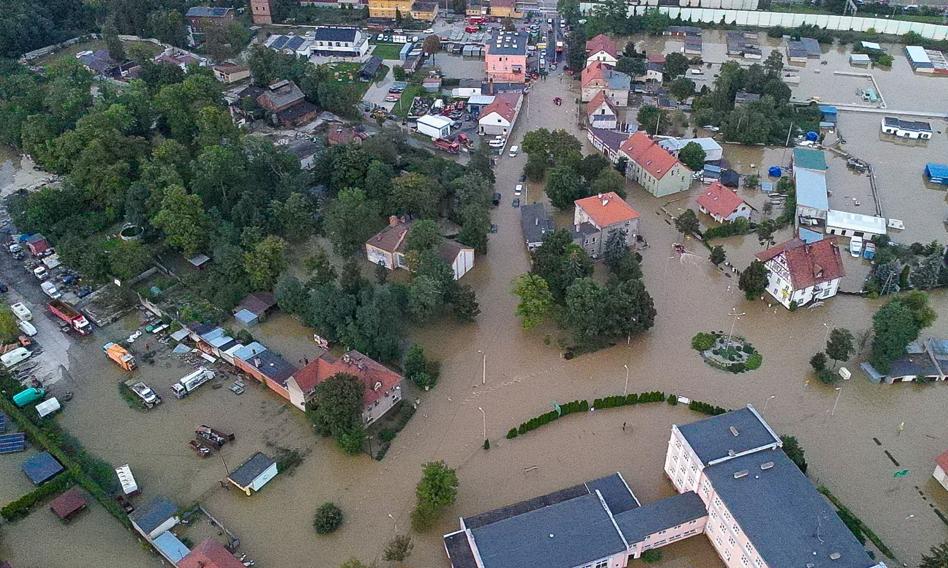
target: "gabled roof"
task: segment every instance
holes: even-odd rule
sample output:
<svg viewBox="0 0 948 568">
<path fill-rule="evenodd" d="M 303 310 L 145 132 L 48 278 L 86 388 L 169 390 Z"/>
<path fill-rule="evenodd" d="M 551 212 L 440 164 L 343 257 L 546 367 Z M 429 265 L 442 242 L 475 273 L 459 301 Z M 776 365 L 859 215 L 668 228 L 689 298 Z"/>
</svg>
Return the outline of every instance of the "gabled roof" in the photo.
<svg viewBox="0 0 948 568">
<path fill-rule="evenodd" d="M 794 168 L 801 168 L 822 171 L 828 170 L 828 168 L 824 153 L 820 150 L 802 147 L 796 147 L 793 151 L 793 164 Z"/>
<path fill-rule="evenodd" d="M 516 106 L 520 98 L 520 94 L 510 93 L 500 93 L 494 96 L 494 100 L 482 110 L 480 115 L 482 119 L 492 113 L 496 113 L 512 124 L 516 116 Z"/>
<path fill-rule="evenodd" d="M 129 517 L 144 533 L 149 533 L 161 525 L 176 514 L 178 508 L 175 504 L 165 497 L 161 496 L 157 496 L 144 506 L 137 507 Z"/>
<path fill-rule="evenodd" d="M 289 363 L 274 351 L 268 349 L 257 354 L 248 361 L 253 366 L 264 376 L 284 386 L 287 379 L 294 374 L 297 370 L 295 366 Z"/>
<path fill-rule="evenodd" d="M 338 374 L 343 373 L 353 375 L 361 379 L 365 386 L 363 401 L 365 407 L 369 406 L 392 388 L 400 384 L 402 376 L 356 350 L 351 350 L 338 359 L 329 353 L 325 353 L 315 359 L 294 375 L 295 379 L 301 390 L 305 393 L 312 391 L 318 384 Z"/>
<path fill-rule="evenodd" d="M 623 143 L 629 138 L 629 134 L 622 132 L 597 128 L 594 127 L 590 129 L 595 138 L 602 142 L 603 145 L 614 151 L 618 151 Z"/>
<path fill-rule="evenodd" d="M 358 30 L 354 28 L 334 27 L 320 27 L 315 30 L 314 39 L 318 41 L 335 41 L 352 43 L 356 39 Z"/>
<path fill-rule="evenodd" d="M 608 89 L 628 89 L 631 85 L 631 76 L 614 70 L 611 66 L 600 61 L 595 61 L 583 69 L 581 76 L 581 83 L 583 87 L 594 81 L 602 81 Z"/>
<path fill-rule="evenodd" d="M 521 219 L 521 226 L 525 241 L 528 243 L 541 243 L 546 235 L 555 231 L 555 226 L 553 221 L 547 212 L 543 203 L 535 203 L 520 207 Z"/>
<path fill-rule="evenodd" d="M 700 497 L 693 490 L 689 492 L 665 498 L 655 502 L 623 512 L 613 511 L 617 525 L 627 541 L 630 545 L 641 541 L 651 534 L 707 516 L 708 511 Z"/>
<path fill-rule="evenodd" d="M 639 213 L 613 191 L 580 199 L 574 202 L 576 207 L 582 209 L 599 228 L 603 229 L 612 225 L 639 218 Z"/>
<path fill-rule="evenodd" d="M 252 484 L 255 479 L 263 473 L 275 463 L 273 459 L 261 452 L 256 452 L 247 460 L 230 474 L 228 478 L 237 485 L 242 487 L 246 487 Z"/>
<path fill-rule="evenodd" d="M 828 282 L 845 275 L 838 243 L 835 237 L 828 237 L 821 240 L 808 244 L 797 238 L 776 245 L 756 255 L 759 260 L 765 262 L 782 255 L 790 273 L 791 284 L 795 290 L 804 289 L 817 284 Z"/>
<path fill-rule="evenodd" d="M 368 240 L 366 244 L 390 253 L 394 253 L 401 249 L 411 225 L 409 221 L 401 221 L 395 220 Z"/>
<path fill-rule="evenodd" d="M 618 51 L 616 41 L 604 34 L 598 34 L 586 42 L 585 50 L 587 54 L 594 54 L 602 51 L 611 55 L 617 58 Z"/>
<path fill-rule="evenodd" d="M 186 17 L 193 17 L 216 18 L 224 17 L 233 14 L 233 8 L 217 7 L 196 6 L 188 9 L 186 13 Z"/>
<path fill-rule="evenodd" d="M 591 115 L 597 111 L 598 111 L 601 105 L 605 104 L 614 116 L 618 116 L 618 111 L 612 103 L 606 96 L 604 91 L 599 91 L 586 106 L 586 112 L 587 116 Z"/>
<path fill-rule="evenodd" d="M 620 148 L 630 159 L 644 169 L 651 175 L 657 179 L 661 179 L 679 162 L 675 157 L 664 149 L 644 132 L 640 131 L 635 133 L 624 142 Z"/>
<path fill-rule="evenodd" d="M 718 182 L 714 182 L 708 187 L 707 191 L 697 198 L 697 203 L 714 216 L 722 217 L 726 218 L 737 210 L 745 202 L 735 192 L 723 186 Z"/>
<path fill-rule="evenodd" d="M 456 241 L 446 239 L 442 239 L 438 247 L 437 252 L 438 256 L 444 261 L 452 266 L 454 262 L 461 253 L 466 250 L 473 252 L 473 248 L 461 244 Z"/>
<path fill-rule="evenodd" d="M 261 315 L 275 306 L 276 302 L 274 295 L 268 292 L 254 292 L 246 296 L 238 305 L 234 310 L 235 312 L 244 309 L 249 311 L 257 315 Z"/>
<path fill-rule="evenodd" d="M 194 548 L 178 563 L 177 568 L 243 568 L 243 564 L 217 540 L 207 539 Z"/>
<path fill-rule="evenodd" d="M 943 452 L 943 453 L 936 457 L 935 462 L 943 471 L 948 472 L 948 451 Z"/>
</svg>

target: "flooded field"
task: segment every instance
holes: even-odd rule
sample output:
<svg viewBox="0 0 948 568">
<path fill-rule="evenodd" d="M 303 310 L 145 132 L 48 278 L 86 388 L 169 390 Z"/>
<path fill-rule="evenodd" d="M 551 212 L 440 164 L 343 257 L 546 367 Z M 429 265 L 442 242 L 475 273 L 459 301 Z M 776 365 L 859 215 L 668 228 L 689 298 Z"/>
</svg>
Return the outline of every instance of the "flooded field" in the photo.
<svg viewBox="0 0 948 568">
<path fill-rule="evenodd" d="M 670 251 L 679 236 L 659 212 L 668 203 L 630 186 L 628 201 L 642 214 L 642 230 L 651 246 L 643 252 L 645 279 L 658 311 L 655 328 L 629 342 L 569 361 L 561 358 L 552 327 L 523 332 L 515 315 L 511 281 L 530 268 L 511 194 L 527 156 L 499 158 L 496 183 L 505 200 L 491 214 L 500 231 L 490 236 L 490 251 L 463 280 L 476 289 L 482 312 L 476 323 L 461 325 L 449 319 L 412 332 L 411 337 L 442 362 L 442 379 L 434 390 L 421 396 L 417 414 L 398 436 L 384 460 L 344 456 L 330 440 L 315 437 L 304 416 L 264 389 L 252 385 L 242 397 L 208 385 L 182 401 L 172 398 L 169 385 L 192 367 L 166 353 L 135 373 L 166 399 L 158 408 L 147 412 L 129 408 L 115 386 L 125 376 L 100 353 L 101 343 L 125 336 L 139 324 L 135 313 L 69 348 L 69 377 L 58 387 L 76 392 L 58 419 L 91 450 L 114 465 L 129 463 L 148 497 L 163 493 L 183 505 L 199 500 L 238 536 L 259 567 L 315 566 L 331 568 L 352 555 L 366 562 L 378 558 L 392 535 L 407 532 L 422 462 L 442 459 L 459 471 L 459 499 L 432 531 L 418 536 L 409 565 L 430 568 L 448 567 L 440 539 L 462 517 L 619 470 L 642 502 L 650 502 L 674 492 L 661 470 L 670 426 L 701 418 L 684 408 L 661 405 L 617 409 L 571 417 L 511 441 L 503 438 L 508 429 L 562 401 L 622 393 L 626 364 L 630 368 L 630 391 L 663 390 L 733 408 L 753 402 L 778 432 L 796 435 L 805 449 L 812 479 L 828 486 L 909 565 L 916 564 L 923 550 L 948 538 L 948 529 L 931 509 L 948 510 L 948 497 L 931 477 L 932 460 L 948 446 L 944 420 L 947 385 L 872 385 L 850 361 L 853 377 L 837 391 L 811 378 L 807 359 L 823 345 L 827 328 L 846 327 L 862 338 L 880 301 L 839 295 L 820 308 L 793 312 L 744 299 L 735 281 L 711 266 L 702 247 L 689 243 L 696 256 L 681 263 Z M 922 148 L 878 140 L 878 116 L 844 113 L 839 122 L 850 152 L 876 164 L 885 214 L 906 220 L 905 240 L 943 239 L 944 193 L 924 187 L 918 165 L 946 153 L 944 133 Z M 18 566 L 68 567 L 91 564 L 82 555 L 97 549 L 111 565 L 148 566 L 156 562 L 99 507 L 64 528 L 43 509 L 4 530 L 4 553 Z M 710 369 L 689 346 L 696 331 L 728 329 L 732 307 L 745 313 L 734 330 L 754 343 L 765 359 L 756 372 L 735 375 Z M 273 454 L 278 447 L 301 450 L 305 461 L 289 475 L 280 475 L 253 498 L 220 488 L 219 481 L 257 449 Z M 534 86 L 510 142 L 517 145 L 525 132 L 540 127 L 566 129 L 583 138 L 573 106 L 551 111 L 554 95 L 570 100 L 567 80 L 556 74 Z M 251 330 L 255 336 L 293 362 L 314 354 L 311 331 L 282 314 Z M 663 567 L 722 567 L 703 536 L 664 549 Z M 860 213 L 869 211 L 865 182 L 833 158 L 830 173 L 833 207 L 857 197 Z M 725 147 L 725 156 L 745 174 L 789 161 L 785 149 Z M 200 423 L 237 434 L 220 457 L 199 459 L 186 445 Z M 327 499 L 336 502 L 346 515 L 342 528 L 331 536 L 315 536 L 311 515 Z M 725 241 L 729 258 L 743 267 L 760 248 L 754 235 Z M 943 291 L 931 295 L 940 319 L 924 334 L 948 337 L 948 295 Z M 689 206 L 701 190 L 696 186 L 689 194 L 675 197 L 668 209 Z M 492 450 L 482 450 L 482 414 L 484 409 Z M 480 349 L 487 354 L 486 384 L 482 384 Z M 532 185 L 526 199 L 541 199 L 541 187 Z M 909 469 L 908 477 L 893 478 L 896 469 Z M 900 464 L 896 468 L 883 451 L 888 450 Z M 441 54 L 438 64 L 454 61 Z M 5 463 L 1 471 L 16 475 Z"/>
<path fill-rule="evenodd" d="M 4 146 L 0 146 L 0 199 L 20 189 L 30 187 L 42 181 L 49 174 L 35 168 L 35 165 L 28 156 L 22 156 L 16 151 Z"/>
</svg>

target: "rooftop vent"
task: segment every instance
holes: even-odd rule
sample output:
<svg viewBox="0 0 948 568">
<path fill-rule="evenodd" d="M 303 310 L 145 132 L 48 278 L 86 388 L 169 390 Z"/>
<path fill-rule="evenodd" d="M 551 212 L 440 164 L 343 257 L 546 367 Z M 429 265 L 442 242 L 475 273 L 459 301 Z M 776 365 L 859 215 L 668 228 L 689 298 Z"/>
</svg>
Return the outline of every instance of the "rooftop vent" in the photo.
<svg viewBox="0 0 948 568">
<path fill-rule="evenodd" d="M 739 479 L 745 477 L 749 475 L 749 471 L 747 470 L 742 470 L 735 472 L 733 475 L 734 479 Z"/>
<path fill-rule="evenodd" d="M 728 452 L 728 456 L 731 457 L 735 456 L 736 454 L 736 453 L 733 449 L 729 449 Z"/>
<path fill-rule="evenodd" d="M 729 429 L 732 435 L 735 437 L 739 436 L 739 432 L 736 427 L 732 426 L 730 426 Z"/>
<path fill-rule="evenodd" d="M 829 557 L 830 559 L 835 561 L 841 558 L 841 554 L 838 552 L 834 552 L 829 555 Z"/>
<path fill-rule="evenodd" d="M 761 464 L 760 467 L 761 470 L 767 470 L 773 468 L 775 464 L 774 463 L 773 461 L 769 461 Z"/>
</svg>

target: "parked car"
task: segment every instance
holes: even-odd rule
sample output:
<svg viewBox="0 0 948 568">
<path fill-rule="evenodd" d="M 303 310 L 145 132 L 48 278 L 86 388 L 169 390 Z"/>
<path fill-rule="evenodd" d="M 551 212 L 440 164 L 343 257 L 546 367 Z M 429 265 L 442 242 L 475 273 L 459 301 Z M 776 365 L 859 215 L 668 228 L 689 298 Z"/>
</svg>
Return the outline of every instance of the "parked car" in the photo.
<svg viewBox="0 0 948 568">
<path fill-rule="evenodd" d="M 526 176 L 525 174 L 521 174 L 518 181 L 522 183 L 526 181 Z"/>
<path fill-rule="evenodd" d="M 515 187 L 514 194 L 515 196 L 519 196 L 522 194 L 523 186 L 522 184 L 517 184 Z"/>
<path fill-rule="evenodd" d="M 852 256 L 857 258 L 861 256 L 863 245 L 863 238 L 854 235 L 851 239 L 849 249 Z"/>
<path fill-rule="evenodd" d="M 516 157 L 518 154 L 520 149 L 518 145 L 514 145 L 510 148 L 509 152 L 509 156 L 512 157 Z"/>
<path fill-rule="evenodd" d="M 502 198 L 501 193 L 497 192 L 494 192 L 492 202 L 494 206 L 498 206 L 500 204 L 501 198 Z"/>
<path fill-rule="evenodd" d="M 8 292 L 8 288 L 4 283 L 0 282 L 0 293 L 4 293 Z"/>
<path fill-rule="evenodd" d="M 521 207 L 520 206 L 520 199 L 518 198 L 514 198 L 512 202 L 512 207 L 517 208 Z"/>
</svg>

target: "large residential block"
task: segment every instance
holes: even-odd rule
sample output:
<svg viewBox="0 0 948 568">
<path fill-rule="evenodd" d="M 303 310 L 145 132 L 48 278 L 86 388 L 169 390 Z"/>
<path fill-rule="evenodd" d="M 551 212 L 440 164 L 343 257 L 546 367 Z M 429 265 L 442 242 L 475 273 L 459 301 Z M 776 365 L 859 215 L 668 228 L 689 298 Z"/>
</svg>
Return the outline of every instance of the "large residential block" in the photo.
<svg viewBox="0 0 948 568">
<path fill-rule="evenodd" d="M 494 30 L 485 52 L 485 72 L 489 81 L 501 83 L 523 83 L 526 77 L 527 67 L 528 34 L 524 32 L 508 32 L 501 30 Z"/>
<path fill-rule="evenodd" d="M 689 190 L 692 178 L 692 172 L 682 164 L 676 158 L 648 136 L 645 132 L 636 132 L 623 143 L 619 150 L 619 156 L 627 159 L 626 177 L 638 183 L 650 193 L 657 197 L 661 197 L 675 193 Z"/>
</svg>

